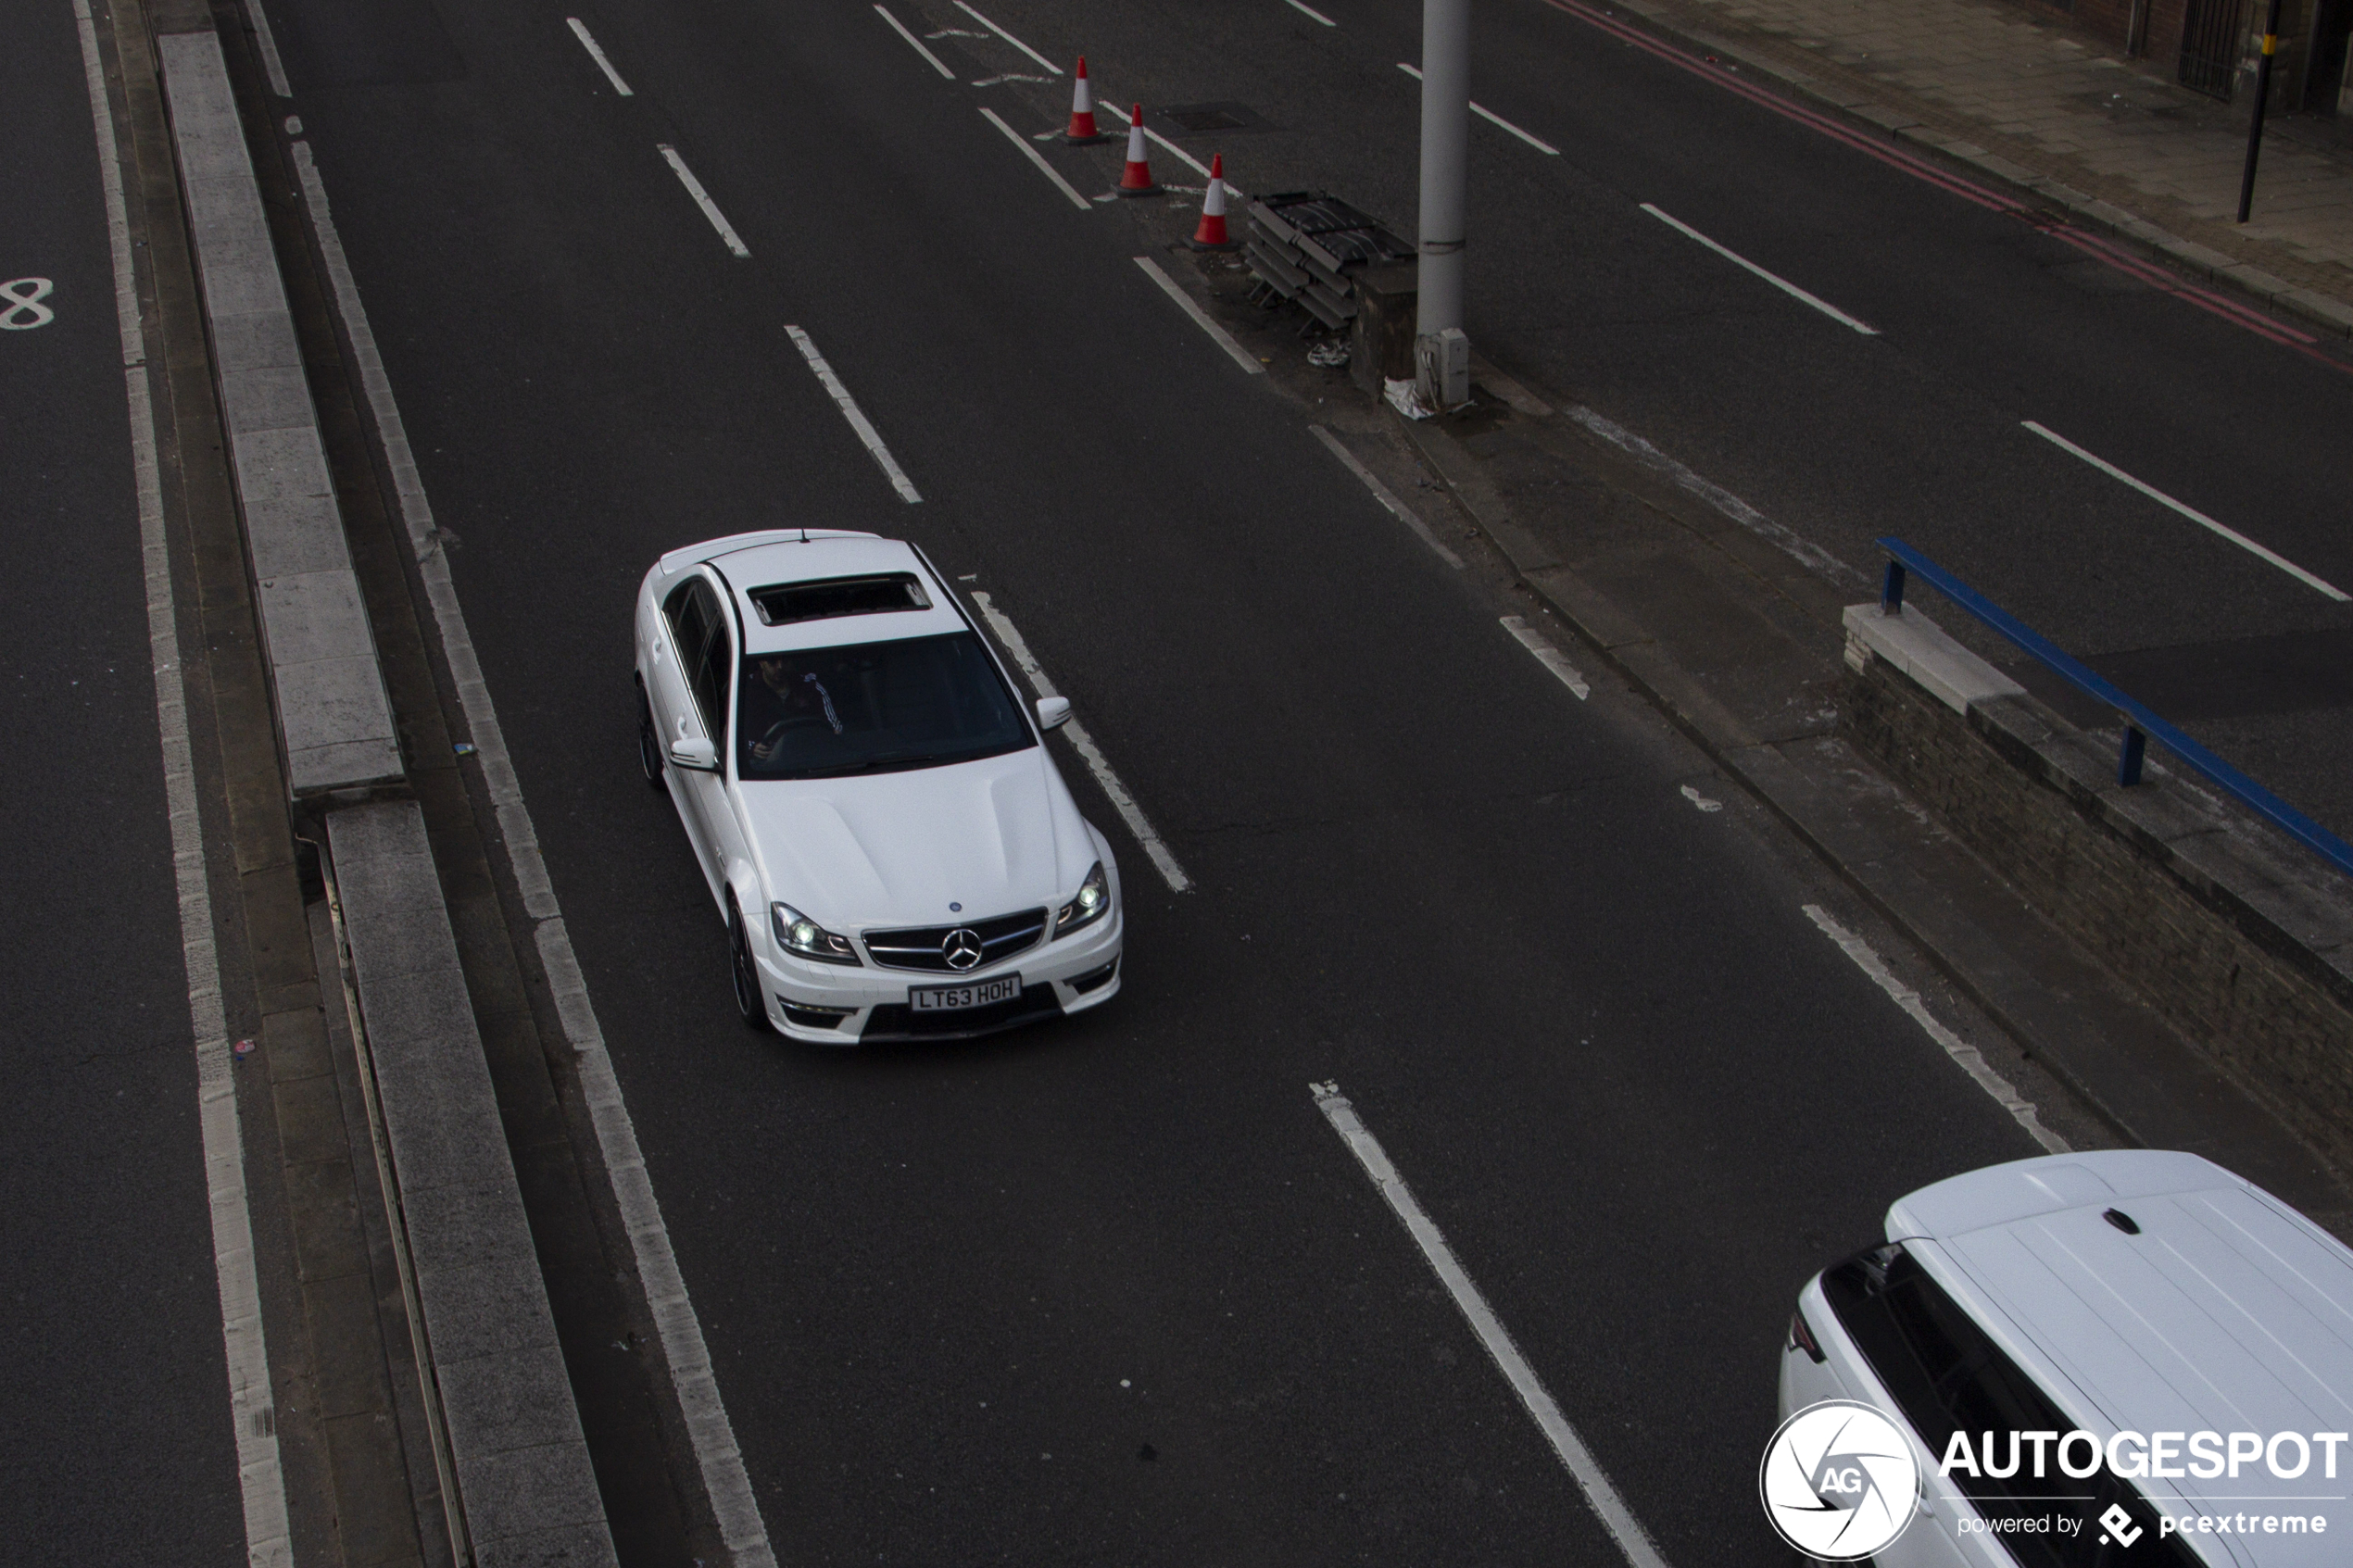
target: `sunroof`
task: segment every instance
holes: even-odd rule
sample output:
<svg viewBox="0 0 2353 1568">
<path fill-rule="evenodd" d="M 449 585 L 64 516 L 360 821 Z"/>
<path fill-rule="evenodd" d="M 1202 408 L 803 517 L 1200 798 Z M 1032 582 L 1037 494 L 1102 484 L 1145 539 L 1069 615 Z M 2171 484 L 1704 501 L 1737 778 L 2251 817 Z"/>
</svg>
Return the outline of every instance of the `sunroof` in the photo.
<svg viewBox="0 0 2353 1568">
<path fill-rule="evenodd" d="M 869 614 L 929 609 L 932 604 L 916 577 L 910 572 L 886 574 L 774 585 L 748 590 L 748 594 L 765 625 L 777 626 L 810 621 Z"/>
</svg>

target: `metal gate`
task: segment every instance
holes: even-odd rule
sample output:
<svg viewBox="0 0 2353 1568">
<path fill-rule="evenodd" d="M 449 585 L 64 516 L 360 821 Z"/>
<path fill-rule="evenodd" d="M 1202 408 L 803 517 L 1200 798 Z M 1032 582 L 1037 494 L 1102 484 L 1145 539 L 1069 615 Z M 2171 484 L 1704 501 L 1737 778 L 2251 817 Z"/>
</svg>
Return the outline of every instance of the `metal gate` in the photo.
<svg viewBox="0 0 2353 1568">
<path fill-rule="evenodd" d="M 2178 74 L 2180 83 L 2200 93 L 2227 101 L 2231 98 L 2241 50 L 2243 0 L 2188 0 Z"/>
</svg>

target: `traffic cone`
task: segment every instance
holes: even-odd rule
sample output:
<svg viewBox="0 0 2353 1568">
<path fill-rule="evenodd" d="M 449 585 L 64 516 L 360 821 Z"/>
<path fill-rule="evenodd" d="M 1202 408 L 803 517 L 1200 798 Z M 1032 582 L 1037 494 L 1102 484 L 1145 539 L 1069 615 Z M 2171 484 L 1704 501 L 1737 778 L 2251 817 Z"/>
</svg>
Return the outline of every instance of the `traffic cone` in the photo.
<svg viewBox="0 0 2353 1568">
<path fill-rule="evenodd" d="M 1222 155 L 1214 155 L 1199 225 L 1189 244 L 1193 249 L 1224 251 L 1237 248 L 1237 243 L 1227 237 L 1226 189 L 1222 175 Z"/>
<path fill-rule="evenodd" d="M 1140 104 L 1132 105 L 1125 169 L 1117 191 L 1118 195 L 1129 197 L 1161 194 L 1161 187 L 1153 181 L 1148 162 Z"/>
<path fill-rule="evenodd" d="M 1076 66 L 1071 118 L 1063 139 L 1069 145 L 1094 144 L 1110 139 L 1097 128 L 1085 56 L 1078 56 Z"/>
</svg>

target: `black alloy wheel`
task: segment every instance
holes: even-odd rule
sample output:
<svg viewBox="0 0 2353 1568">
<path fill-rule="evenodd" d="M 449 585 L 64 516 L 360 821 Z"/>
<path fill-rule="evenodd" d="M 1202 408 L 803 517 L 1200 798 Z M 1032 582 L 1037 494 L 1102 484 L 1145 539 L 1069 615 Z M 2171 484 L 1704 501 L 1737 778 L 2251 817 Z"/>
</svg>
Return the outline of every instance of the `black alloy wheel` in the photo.
<svg viewBox="0 0 2353 1568">
<path fill-rule="evenodd" d="M 741 912 L 731 897 L 728 908 L 728 923 L 731 956 L 731 976 L 738 1014 L 747 1027 L 764 1032 L 771 1027 L 761 991 L 759 972 L 750 947 L 748 931 Z"/>
<path fill-rule="evenodd" d="M 641 769 L 649 786 L 657 790 L 666 790 L 663 755 L 648 696 L 640 682 L 636 687 L 638 712 L 638 742 Z"/>
</svg>

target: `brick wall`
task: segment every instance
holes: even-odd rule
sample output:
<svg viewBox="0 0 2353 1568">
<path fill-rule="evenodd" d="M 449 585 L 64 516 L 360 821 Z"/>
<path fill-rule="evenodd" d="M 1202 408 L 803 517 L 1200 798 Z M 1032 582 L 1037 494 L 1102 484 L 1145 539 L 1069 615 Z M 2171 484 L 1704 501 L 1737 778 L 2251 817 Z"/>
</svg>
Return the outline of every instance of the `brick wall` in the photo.
<svg viewBox="0 0 2353 1568">
<path fill-rule="evenodd" d="M 2258 828 L 2189 780 L 2160 775 L 2128 792 L 2113 784 L 2113 742 L 2082 735 L 2029 696 L 1972 703 L 1965 718 L 1881 658 L 1867 658 L 1845 677 L 1840 723 L 1847 737 L 2017 887 L 2051 922 L 2164 1014 L 2180 1033 L 2342 1167 L 2353 1162 L 2353 896 L 2324 865 L 2317 875 L 2279 852 Z"/>
</svg>

